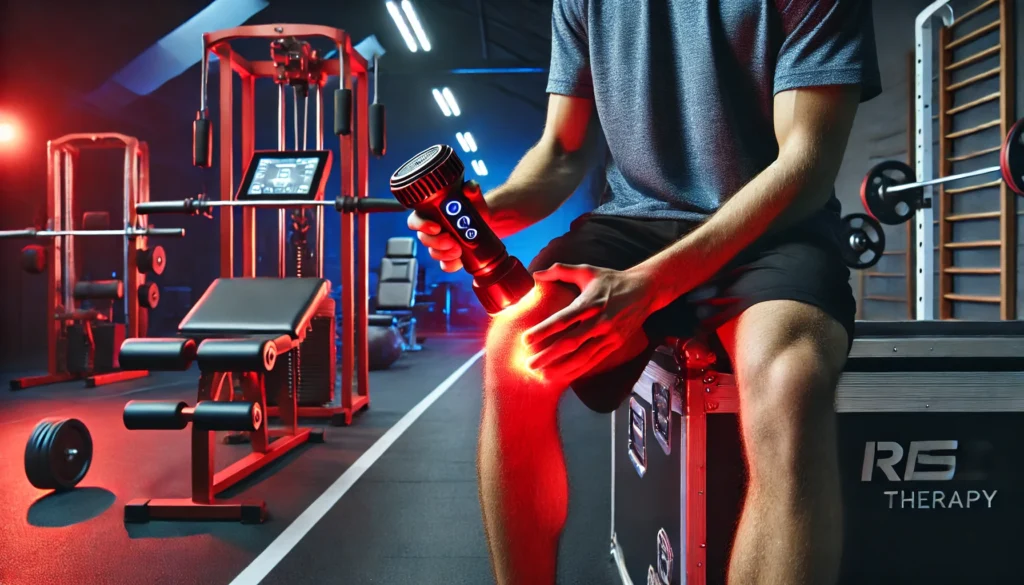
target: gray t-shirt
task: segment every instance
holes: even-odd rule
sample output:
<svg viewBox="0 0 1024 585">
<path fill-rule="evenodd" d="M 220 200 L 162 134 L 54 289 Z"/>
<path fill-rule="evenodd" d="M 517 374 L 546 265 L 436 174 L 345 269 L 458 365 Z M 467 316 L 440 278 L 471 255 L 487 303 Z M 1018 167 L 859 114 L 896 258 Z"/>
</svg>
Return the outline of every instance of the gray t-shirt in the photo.
<svg viewBox="0 0 1024 585">
<path fill-rule="evenodd" d="M 773 123 L 773 95 L 797 87 L 860 84 L 864 101 L 881 92 L 869 0 L 554 0 L 552 56 L 547 92 L 593 99 L 612 156 L 607 171 L 608 190 L 595 213 L 644 218 L 675 218 L 700 222 L 716 211 L 725 201 L 776 159 L 778 150 Z M 827 209 L 836 214 L 840 206 L 833 195 Z"/>
</svg>

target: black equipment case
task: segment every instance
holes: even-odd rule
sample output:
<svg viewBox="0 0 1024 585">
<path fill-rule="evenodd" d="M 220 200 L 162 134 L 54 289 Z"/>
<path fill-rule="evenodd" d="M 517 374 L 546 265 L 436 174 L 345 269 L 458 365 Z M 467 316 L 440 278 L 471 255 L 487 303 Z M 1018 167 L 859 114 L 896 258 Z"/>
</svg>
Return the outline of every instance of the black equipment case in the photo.
<svg viewBox="0 0 1024 585">
<path fill-rule="evenodd" d="M 858 323 L 855 343 L 836 395 L 844 513 L 843 585 L 979 585 L 1022 584 L 1019 555 L 1024 542 L 1024 322 L 911 321 Z M 742 504 L 745 476 L 737 420 L 739 401 L 733 378 L 706 347 L 693 341 L 660 348 L 634 387 L 631 398 L 612 415 L 612 519 L 611 552 L 623 583 L 662 585 L 723 585 L 734 528 Z"/>
</svg>

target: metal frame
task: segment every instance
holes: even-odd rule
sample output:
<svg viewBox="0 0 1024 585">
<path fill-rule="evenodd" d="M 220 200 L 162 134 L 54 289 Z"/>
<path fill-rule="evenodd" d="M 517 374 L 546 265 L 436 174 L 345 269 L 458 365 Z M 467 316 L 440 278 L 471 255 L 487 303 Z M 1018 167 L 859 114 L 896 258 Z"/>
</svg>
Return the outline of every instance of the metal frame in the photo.
<svg viewBox="0 0 1024 585">
<path fill-rule="evenodd" d="M 932 105 L 933 101 L 932 78 L 934 44 L 932 29 L 934 17 L 939 15 L 946 27 L 954 23 L 953 9 L 948 6 L 949 0 L 938 0 L 930 5 L 917 16 L 915 24 L 915 86 L 917 90 L 915 103 L 916 133 L 915 145 L 917 181 L 928 181 L 935 178 L 933 151 Z M 915 317 L 919 320 L 936 319 L 932 269 L 935 255 L 933 227 L 936 206 L 919 208 L 915 215 L 916 260 L 916 277 L 915 292 L 917 296 Z M 934 186 L 924 186 L 924 198 L 934 202 Z"/>
<path fill-rule="evenodd" d="M 47 185 L 46 216 L 51 230 L 74 230 L 74 221 L 76 190 L 74 171 L 80 151 L 90 149 L 124 149 L 122 207 L 124 236 L 121 266 L 124 289 L 125 339 L 145 336 L 148 325 L 147 313 L 140 311 L 136 292 L 146 279 L 146 275 L 138 272 L 136 262 L 138 251 L 147 249 L 146 237 L 129 235 L 129 229 L 139 227 L 146 229 L 147 217 L 136 215 L 135 208 L 138 203 L 149 201 L 149 146 L 137 138 L 117 133 L 78 133 L 64 136 L 47 142 Z M 84 378 L 88 388 L 147 376 L 147 371 L 117 371 L 99 374 L 80 375 L 68 372 L 63 357 L 59 353 L 67 322 L 54 317 L 60 312 L 69 313 L 78 308 L 72 293 L 77 279 L 74 234 L 53 237 L 52 256 L 47 263 L 47 374 L 11 380 L 11 389 L 22 389 Z"/>
<path fill-rule="evenodd" d="M 339 88 L 353 90 L 353 133 L 339 137 L 341 182 L 340 196 L 364 198 L 369 194 L 368 171 L 369 147 L 368 109 L 368 64 L 353 48 L 349 35 L 344 30 L 317 25 L 269 24 L 237 27 L 203 34 L 203 87 L 201 109 L 207 108 L 206 83 L 210 53 L 215 54 L 222 64 L 219 73 L 219 139 L 220 195 L 223 200 L 232 199 L 235 192 L 233 135 L 235 131 L 234 118 L 233 74 L 237 73 L 241 83 L 241 159 L 248 162 L 255 150 L 255 83 L 257 79 L 276 79 L 276 69 L 273 60 L 248 61 L 232 49 L 231 42 L 241 39 L 327 38 L 337 47 L 337 56 L 324 62 L 324 78 L 316 87 L 315 118 L 315 148 L 323 150 L 323 90 L 328 76 L 339 76 Z M 340 403 L 321 407 L 299 407 L 299 417 L 328 418 L 342 424 L 350 424 L 354 414 L 369 405 L 368 341 L 366 335 L 356 335 L 356 331 L 365 331 L 368 325 L 369 221 L 366 213 L 341 213 L 341 292 L 342 336 Z M 254 208 L 243 208 L 241 277 L 254 277 L 256 270 L 256 218 Z M 222 277 L 234 277 L 234 217 L 232 213 L 220 213 L 220 273 Z M 323 277 L 323 210 L 316 210 L 316 231 L 317 277 Z M 281 84 L 278 93 L 278 150 L 285 150 L 285 109 L 284 88 Z M 278 215 L 278 273 L 284 277 L 285 237 L 284 211 Z M 267 415 L 275 415 L 275 408 L 270 408 Z"/>
</svg>

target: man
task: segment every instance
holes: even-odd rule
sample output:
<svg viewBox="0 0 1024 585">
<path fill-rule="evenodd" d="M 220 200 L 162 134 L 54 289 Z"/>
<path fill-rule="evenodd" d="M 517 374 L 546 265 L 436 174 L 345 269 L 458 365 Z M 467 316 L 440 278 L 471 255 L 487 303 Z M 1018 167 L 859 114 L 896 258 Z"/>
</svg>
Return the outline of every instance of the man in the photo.
<svg viewBox="0 0 1024 585">
<path fill-rule="evenodd" d="M 741 395 L 740 422 L 750 480 L 727 574 L 730 585 L 825 585 L 836 582 L 841 552 L 841 509 L 833 395 L 851 343 L 855 304 L 838 248 L 839 205 L 832 191 L 858 104 L 880 92 L 870 9 L 867 0 L 555 0 L 547 122 L 540 142 L 528 152 L 504 184 L 481 199 L 481 211 L 501 237 L 512 234 L 546 217 L 567 199 L 584 178 L 599 123 L 611 152 L 606 200 L 543 250 L 531 264 L 540 288 L 535 300 L 495 319 L 487 338 L 483 413 L 479 445 L 479 492 L 497 582 L 532 585 L 555 582 L 557 542 L 567 514 L 567 482 L 556 417 L 558 398 L 568 386 L 590 407 L 603 413 L 615 409 L 628 394 L 653 349 L 666 336 L 689 337 L 699 332 L 716 336 L 733 367 Z M 459 270 L 461 249 L 438 226 L 413 215 L 409 223 L 446 271 Z"/>
</svg>

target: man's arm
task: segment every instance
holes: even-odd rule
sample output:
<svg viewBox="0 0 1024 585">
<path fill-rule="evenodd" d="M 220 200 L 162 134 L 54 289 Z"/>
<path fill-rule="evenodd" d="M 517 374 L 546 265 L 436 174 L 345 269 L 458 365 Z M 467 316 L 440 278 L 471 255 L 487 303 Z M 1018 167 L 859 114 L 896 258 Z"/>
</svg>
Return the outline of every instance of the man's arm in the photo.
<svg viewBox="0 0 1024 585">
<path fill-rule="evenodd" d="M 511 235 L 547 217 L 566 201 L 581 183 L 589 168 L 596 145 L 597 126 L 593 99 L 551 94 L 549 100 L 546 124 L 541 140 L 525 154 L 503 185 L 489 192 L 485 197 L 488 223 L 500 238 Z"/>
<path fill-rule="evenodd" d="M 779 146 L 778 158 L 729 200 L 704 224 L 674 244 L 633 269 L 648 274 L 658 282 L 656 308 L 663 307 L 713 276 L 740 252 L 763 235 L 806 218 L 823 207 L 831 196 L 835 179 L 841 164 L 861 93 L 860 86 L 827 86 L 802 88 L 780 92 L 774 99 L 774 127 Z"/>
</svg>

